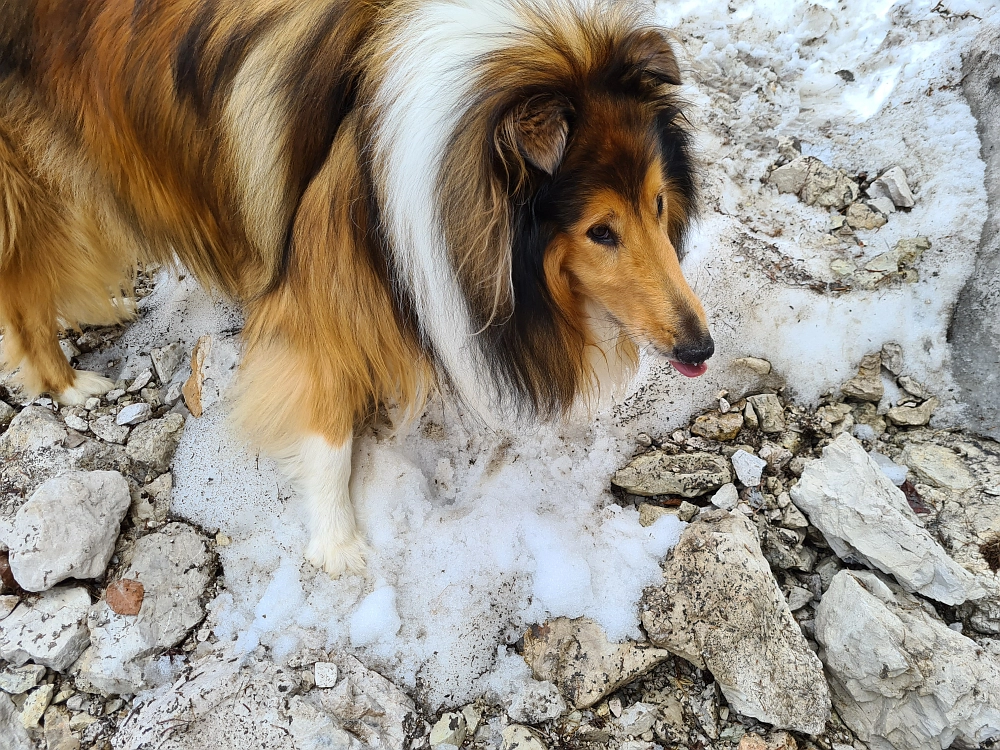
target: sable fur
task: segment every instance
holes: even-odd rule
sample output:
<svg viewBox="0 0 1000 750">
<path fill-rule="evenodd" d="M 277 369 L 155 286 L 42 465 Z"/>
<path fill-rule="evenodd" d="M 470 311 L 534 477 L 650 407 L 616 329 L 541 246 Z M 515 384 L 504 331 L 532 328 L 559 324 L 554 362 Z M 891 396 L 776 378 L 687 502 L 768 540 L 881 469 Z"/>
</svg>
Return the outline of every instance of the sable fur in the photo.
<svg viewBox="0 0 1000 750">
<path fill-rule="evenodd" d="M 259 441 L 285 462 L 317 516 L 309 558 L 333 573 L 359 568 L 363 551 L 347 493 L 351 435 L 380 403 L 394 402 L 416 414 L 439 378 L 477 411 L 546 417 L 563 412 L 600 385 L 601 373 L 633 366 L 641 344 L 682 360 L 681 352 L 712 354 L 703 310 L 680 273 L 678 257 L 696 200 L 688 137 L 674 87 L 681 81 L 677 61 L 663 34 L 625 3 L 577 0 L 0 0 L 0 316 L 5 364 L 31 393 L 48 392 L 65 403 L 78 403 L 110 386 L 95 374 L 73 373 L 57 345 L 59 327 L 119 321 L 131 316 L 131 280 L 137 262 L 181 263 L 209 287 L 240 301 L 247 313 L 237 412 Z M 593 241 L 595 228 L 613 232 L 615 246 Z"/>
</svg>

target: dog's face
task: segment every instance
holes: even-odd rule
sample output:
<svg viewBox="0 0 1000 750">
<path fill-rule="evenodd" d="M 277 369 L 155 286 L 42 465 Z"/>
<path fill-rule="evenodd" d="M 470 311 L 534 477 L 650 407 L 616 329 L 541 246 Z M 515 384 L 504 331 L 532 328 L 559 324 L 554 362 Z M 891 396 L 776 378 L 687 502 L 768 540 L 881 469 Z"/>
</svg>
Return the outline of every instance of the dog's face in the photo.
<svg viewBox="0 0 1000 750">
<path fill-rule="evenodd" d="M 649 345 L 672 362 L 684 375 L 698 375 L 705 371 L 704 363 L 715 351 L 702 306 L 681 273 L 678 250 L 671 239 L 671 226 L 686 222 L 689 209 L 686 197 L 672 185 L 659 152 L 640 144 L 629 144 L 628 134 L 619 129 L 616 136 L 600 139 L 594 144 L 580 144 L 579 152 L 570 157 L 577 163 L 571 171 L 563 200 L 569 199 L 573 207 L 560 223 L 548 250 L 546 268 L 551 284 L 568 284 L 573 293 L 605 311 L 637 345 Z"/>
<path fill-rule="evenodd" d="M 549 228 L 544 267 L 547 284 L 560 306 L 586 310 L 601 309 L 636 344 L 650 346 L 670 360 L 681 373 L 692 377 L 705 372 L 704 362 L 715 352 L 702 306 L 684 278 L 679 263 L 679 249 L 693 209 L 693 168 L 687 152 L 687 136 L 679 121 L 679 112 L 669 97 L 663 97 L 663 86 L 679 83 L 672 51 L 657 34 L 642 40 L 646 49 L 632 71 L 628 69 L 609 85 L 591 87 L 577 100 L 537 97 L 527 102 L 514 125 L 519 151 L 526 161 L 545 174 L 534 197 L 535 217 Z"/>
<path fill-rule="evenodd" d="M 476 338 L 480 360 L 491 373 L 501 401 L 524 413 L 551 414 L 568 409 L 577 397 L 600 385 L 598 346 L 611 373 L 622 373 L 636 363 L 636 345 L 653 347 L 686 376 L 701 375 L 714 348 L 702 307 L 681 274 L 679 256 L 696 200 L 694 172 L 687 129 L 675 91 L 681 79 L 673 50 L 659 30 L 637 26 L 622 3 L 582 21 L 574 16 L 557 25 L 540 20 L 541 32 L 483 59 L 472 102 L 458 124 L 443 163 L 438 190 L 444 236 Z"/>
</svg>

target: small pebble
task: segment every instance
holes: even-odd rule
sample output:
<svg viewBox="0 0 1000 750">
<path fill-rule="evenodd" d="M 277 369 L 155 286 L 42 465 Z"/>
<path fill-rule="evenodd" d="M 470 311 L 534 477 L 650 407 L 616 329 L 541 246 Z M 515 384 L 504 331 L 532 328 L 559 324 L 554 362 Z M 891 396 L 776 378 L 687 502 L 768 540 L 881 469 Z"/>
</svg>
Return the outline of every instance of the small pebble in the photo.
<svg viewBox="0 0 1000 750">
<path fill-rule="evenodd" d="M 761 358 L 749 357 L 734 359 L 734 364 L 745 367 L 762 376 L 769 374 L 771 372 L 772 366 L 769 361 Z"/>
<path fill-rule="evenodd" d="M 608 707 L 611 714 L 617 718 L 621 716 L 622 710 L 622 705 L 620 699 L 616 698 L 613 698 L 608 701 Z"/>
<path fill-rule="evenodd" d="M 335 686 L 338 678 L 338 668 L 336 664 L 329 662 L 316 662 L 313 669 L 316 686 L 320 688 L 331 688 Z"/>
<path fill-rule="evenodd" d="M 97 722 L 97 719 L 87 713 L 78 713 L 71 716 L 69 723 L 70 731 L 79 732 L 84 730 L 96 722 Z"/>
<path fill-rule="evenodd" d="M 139 374 L 127 388 L 127 393 L 138 393 L 143 388 L 152 380 L 153 374 L 150 369 L 145 369 Z"/>
<path fill-rule="evenodd" d="M 697 515 L 700 510 L 699 506 L 685 501 L 683 501 L 680 506 L 678 513 L 678 518 L 682 521 L 689 522 Z"/>
<path fill-rule="evenodd" d="M 116 424 L 121 425 L 135 425 L 148 420 L 152 417 L 152 410 L 149 404 L 143 402 L 139 402 L 123 407 L 119 412 L 116 418 Z"/>
<path fill-rule="evenodd" d="M 741 449 L 734 453 L 731 460 L 735 471 L 740 481 L 747 487 L 756 487 L 760 485 L 763 470 L 766 465 L 766 461 Z"/>
</svg>

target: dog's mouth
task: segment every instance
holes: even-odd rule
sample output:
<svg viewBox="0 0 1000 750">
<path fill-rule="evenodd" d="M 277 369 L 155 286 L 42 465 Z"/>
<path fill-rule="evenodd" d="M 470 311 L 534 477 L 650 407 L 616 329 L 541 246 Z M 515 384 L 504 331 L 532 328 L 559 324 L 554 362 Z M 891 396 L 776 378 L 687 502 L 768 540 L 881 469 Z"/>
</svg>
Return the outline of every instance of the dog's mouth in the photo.
<svg viewBox="0 0 1000 750">
<path fill-rule="evenodd" d="M 693 378 L 701 376 L 707 371 L 708 367 L 707 362 L 702 362 L 694 364 L 686 363 L 671 359 L 670 358 L 669 362 L 677 371 L 686 377 Z"/>
</svg>

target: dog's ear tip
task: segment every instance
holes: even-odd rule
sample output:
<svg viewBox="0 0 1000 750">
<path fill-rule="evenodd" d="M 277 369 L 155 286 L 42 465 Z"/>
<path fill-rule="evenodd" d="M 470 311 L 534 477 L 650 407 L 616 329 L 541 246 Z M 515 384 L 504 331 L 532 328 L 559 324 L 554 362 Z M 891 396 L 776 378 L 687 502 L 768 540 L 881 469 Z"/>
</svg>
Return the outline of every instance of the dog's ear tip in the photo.
<svg viewBox="0 0 1000 750">
<path fill-rule="evenodd" d="M 671 85 L 681 85 L 682 81 L 680 68 L 672 45 L 663 32 L 656 29 L 649 29 L 637 38 L 634 53 L 635 65 L 661 82 Z"/>
</svg>

